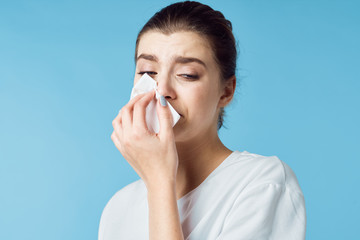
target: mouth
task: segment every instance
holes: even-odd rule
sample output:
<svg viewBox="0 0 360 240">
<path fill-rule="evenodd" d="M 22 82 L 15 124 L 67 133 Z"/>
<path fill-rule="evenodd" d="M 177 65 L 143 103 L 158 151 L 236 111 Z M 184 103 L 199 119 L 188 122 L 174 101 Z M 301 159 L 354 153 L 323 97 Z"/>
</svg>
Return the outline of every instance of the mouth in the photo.
<svg viewBox="0 0 360 240">
<path fill-rule="evenodd" d="M 173 109 L 179 114 L 182 119 L 184 117 L 183 114 L 182 114 L 171 104 Z"/>
<path fill-rule="evenodd" d="M 179 114 L 180 118 L 184 118 L 184 117 L 181 113 L 177 112 Z"/>
<path fill-rule="evenodd" d="M 183 115 L 179 112 L 173 107 L 173 109 L 181 116 L 179 117 L 183 117 Z"/>
<path fill-rule="evenodd" d="M 178 113 L 180 117 L 179 119 L 185 118 L 184 117 L 182 114 Z"/>
</svg>

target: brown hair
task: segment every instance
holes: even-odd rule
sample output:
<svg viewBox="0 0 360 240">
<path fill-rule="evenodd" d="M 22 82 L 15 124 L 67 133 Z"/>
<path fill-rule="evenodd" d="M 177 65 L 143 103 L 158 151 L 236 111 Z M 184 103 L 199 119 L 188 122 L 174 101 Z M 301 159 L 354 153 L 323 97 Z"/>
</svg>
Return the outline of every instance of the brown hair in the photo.
<svg viewBox="0 0 360 240">
<path fill-rule="evenodd" d="M 185 1 L 172 4 L 162 9 L 153 16 L 149 20 L 140 31 L 136 41 L 135 60 L 136 62 L 139 41 L 142 35 L 150 30 L 154 31 L 158 31 L 165 34 L 169 34 L 181 31 L 190 31 L 195 32 L 207 38 L 213 50 L 213 54 L 220 70 L 221 82 L 224 83 L 235 75 L 237 54 L 235 39 L 232 32 L 232 25 L 230 21 L 226 19 L 220 11 L 216 11 L 206 5 L 193 1 Z M 221 107 L 218 119 L 218 130 L 223 126 L 224 109 Z"/>
</svg>

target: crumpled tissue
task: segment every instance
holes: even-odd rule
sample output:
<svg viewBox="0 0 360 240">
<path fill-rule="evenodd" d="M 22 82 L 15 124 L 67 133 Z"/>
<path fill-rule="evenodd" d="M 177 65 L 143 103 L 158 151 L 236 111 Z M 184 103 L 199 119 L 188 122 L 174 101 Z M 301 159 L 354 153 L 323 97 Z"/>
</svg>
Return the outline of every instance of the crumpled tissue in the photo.
<svg viewBox="0 0 360 240">
<path fill-rule="evenodd" d="M 156 81 L 147 74 L 145 73 L 138 81 L 135 85 L 132 90 L 130 100 L 139 94 L 145 93 L 151 91 L 155 88 L 156 94 L 156 99 L 157 99 L 161 96 L 160 95 L 157 91 L 157 86 Z M 153 132 L 158 133 L 160 129 L 159 120 L 157 115 L 156 106 L 156 100 L 154 99 L 153 99 L 146 108 L 146 121 L 148 129 Z M 180 116 L 174 109 L 168 101 L 167 103 L 170 109 L 173 119 L 173 126 L 177 123 L 180 118 Z"/>
</svg>

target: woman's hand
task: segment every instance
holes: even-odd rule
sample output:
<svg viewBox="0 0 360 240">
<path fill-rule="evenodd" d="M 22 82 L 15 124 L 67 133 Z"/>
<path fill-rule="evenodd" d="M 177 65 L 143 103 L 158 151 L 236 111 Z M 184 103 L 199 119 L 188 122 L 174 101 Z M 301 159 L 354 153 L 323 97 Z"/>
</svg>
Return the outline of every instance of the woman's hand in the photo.
<svg viewBox="0 0 360 240">
<path fill-rule="evenodd" d="M 178 164 L 178 159 L 172 126 L 172 116 L 168 106 L 162 106 L 157 99 L 157 113 L 159 118 L 160 130 L 158 134 L 152 133 L 148 130 L 145 117 L 147 105 L 155 98 L 155 90 L 147 93 L 138 95 L 129 101 L 119 112 L 119 113 L 112 123 L 114 129 L 111 138 L 115 145 L 124 157 L 143 180 L 147 187 L 156 187 L 164 183 L 164 181 L 171 181 L 175 184 Z"/>
</svg>

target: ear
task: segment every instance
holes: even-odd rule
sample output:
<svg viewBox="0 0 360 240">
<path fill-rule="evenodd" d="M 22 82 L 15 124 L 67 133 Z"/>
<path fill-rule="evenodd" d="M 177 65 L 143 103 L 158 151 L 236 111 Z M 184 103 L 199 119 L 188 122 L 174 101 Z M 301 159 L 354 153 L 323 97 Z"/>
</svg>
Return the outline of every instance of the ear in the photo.
<svg viewBox="0 0 360 240">
<path fill-rule="evenodd" d="M 230 103 L 233 98 L 236 86 L 236 77 L 234 74 L 233 76 L 228 79 L 227 79 L 225 84 L 222 84 L 221 95 L 219 102 L 219 107 L 224 107 Z"/>
</svg>

